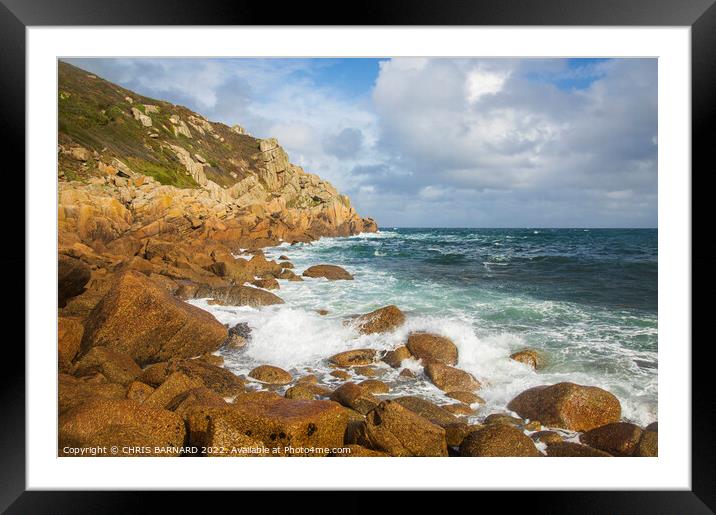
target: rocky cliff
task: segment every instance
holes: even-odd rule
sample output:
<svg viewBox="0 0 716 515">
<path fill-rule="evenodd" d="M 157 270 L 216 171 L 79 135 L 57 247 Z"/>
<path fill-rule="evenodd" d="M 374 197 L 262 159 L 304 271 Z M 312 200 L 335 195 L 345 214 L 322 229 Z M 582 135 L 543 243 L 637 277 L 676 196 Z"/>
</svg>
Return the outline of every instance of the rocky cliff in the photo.
<svg viewBox="0 0 716 515">
<path fill-rule="evenodd" d="M 222 243 L 230 252 L 242 248 L 255 249 L 283 242 L 306 242 L 325 236 L 343 236 L 377 230 L 375 221 L 357 215 L 348 197 L 340 194 L 331 184 L 291 163 L 286 153 L 275 139 L 259 139 L 247 134 L 243 128 L 213 122 L 181 106 L 141 96 L 62 61 L 59 65 L 58 103 L 59 107 L 58 176 L 59 180 L 59 250 L 79 243 L 99 253 L 118 252 L 122 255 L 151 238 L 182 242 L 195 239 Z"/>
</svg>

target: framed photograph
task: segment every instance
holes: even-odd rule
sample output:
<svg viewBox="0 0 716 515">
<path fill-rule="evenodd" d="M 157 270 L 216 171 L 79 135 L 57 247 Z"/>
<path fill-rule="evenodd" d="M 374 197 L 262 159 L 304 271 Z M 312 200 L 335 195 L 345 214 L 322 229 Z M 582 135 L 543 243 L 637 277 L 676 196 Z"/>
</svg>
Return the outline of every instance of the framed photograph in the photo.
<svg viewBox="0 0 716 515">
<path fill-rule="evenodd" d="M 514 497 L 518 507 L 547 502 L 555 513 L 712 513 L 716 502 L 705 352 L 691 337 L 691 169 L 712 141 L 716 9 L 711 1 L 599 4 L 578 2 L 370 3 L 351 19 L 333 17 L 319 3 L 268 10 L 254 3 L 140 3 L 104 4 L 1 1 L 4 156 L 21 156 L 11 170 L 26 170 L 24 204 L 26 231 L 10 221 L 11 241 L 26 240 L 26 255 L 9 252 L 8 269 L 25 269 L 25 353 L 13 345 L 4 377 L 5 418 L 0 432 L 3 466 L 1 507 L 11 513 L 146 511 L 135 490 L 209 491 L 344 490 L 358 503 L 361 490 L 530 491 Z"/>
</svg>

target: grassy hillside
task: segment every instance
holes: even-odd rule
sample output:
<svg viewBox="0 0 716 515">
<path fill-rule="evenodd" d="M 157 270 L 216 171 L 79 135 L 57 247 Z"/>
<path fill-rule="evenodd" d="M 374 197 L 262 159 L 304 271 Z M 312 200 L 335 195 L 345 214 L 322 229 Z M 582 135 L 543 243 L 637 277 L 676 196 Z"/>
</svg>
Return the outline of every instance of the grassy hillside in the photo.
<svg viewBox="0 0 716 515">
<path fill-rule="evenodd" d="M 192 138 L 174 132 L 170 117 L 175 115 L 187 123 L 192 116 L 199 118 L 197 114 L 181 106 L 139 95 L 64 62 L 60 62 L 58 88 L 59 143 L 65 145 L 78 144 L 108 157 L 117 157 L 139 172 L 153 177 L 162 183 L 183 187 L 196 187 L 194 180 L 187 173 L 172 151 L 166 148 L 168 144 L 181 146 L 193 154 L 200 154 L 211 166 L 205 168 L 206 177 L 223 186 L 230 186 L 253 172 L 256 168 L 259 140 L 247 135 L 237 134 L 224 124 L 211 123 L 213 134 L 206 130 L 204 135 L 189 125 Z M 94 172 L 68 160 L 60 159 L 60 170 L 69 178 L 81 178 L 91 176 Z M 145 127 L 133 117 L 132 107 L 152 118 L 152 127 Z M 145 104 L 159 107 L 158 112 L 146 112 Z M 133 99 L 131 104 L 126 97 Z"/>
</svg>

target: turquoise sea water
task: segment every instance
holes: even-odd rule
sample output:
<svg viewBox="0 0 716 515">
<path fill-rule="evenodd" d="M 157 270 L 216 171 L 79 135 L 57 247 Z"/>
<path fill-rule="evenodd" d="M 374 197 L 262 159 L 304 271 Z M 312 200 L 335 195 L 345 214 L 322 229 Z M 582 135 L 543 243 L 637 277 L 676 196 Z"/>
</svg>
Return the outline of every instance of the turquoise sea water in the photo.
<svg viewBox="0 0 716 515">
<path fill-rule="evenodd" d="M 271 363 L 296 372 L 328 372 L 325 357 L 352 348 L 390 349 L 403 343 L 411 330 L 427 330 L 451 337 L 461 351 L 458 366 L 473 373 L 485 385 L 481 394 L 487 401 L 483 414 L 501 410 L 518 392 L 535 385 L 566 381 L 605 387 L 621 399 L 625 418 L 643 424 L 657 420 L 657 230 L 586 229 L 402 229 L 382 228 L 380 232 L 347 238 L 326 238 L 314 243 L 265 249 L 269 259 L 287 254 L 299 273 L 312 264 L 325 263 L 341 265 L 355 275 L 354 282 L 307 279 L 303 282 L 282 282 L 278 293 L 287 304 L 259 309 L 210 306 L 200 299 L 194 302 L 228 323 L 247 321 L 253 330 L 252 340 L 244 350 L 225 353 L 226 364 L 242 374 L 261 363 Z M 396 304 L 408 315 L 406 326 L 389 335 L 361 336 L 345 320 L 349 315 L 366 312 L 388 304 Z M 394 393 L 420 394 L 443 402 L 448 401 L 428 380 L 398 381 L 396 371 L 389 369 L 383 379 L 394 380 Z M 548 365 L 537 373 L 508 359 L 509 354 L 526 346 L 544 351 Z M 418 363 L 405 362 L 405 366 L 420 372 Z M 327 317 L 316 314 L 316 309 L 329 309 Z"/>
</svg>

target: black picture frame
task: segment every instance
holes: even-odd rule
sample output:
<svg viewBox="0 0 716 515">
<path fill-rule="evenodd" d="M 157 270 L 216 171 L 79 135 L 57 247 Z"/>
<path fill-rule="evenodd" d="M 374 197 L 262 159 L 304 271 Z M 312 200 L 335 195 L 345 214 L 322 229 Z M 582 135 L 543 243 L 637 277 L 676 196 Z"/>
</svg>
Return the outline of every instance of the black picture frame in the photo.
<svg viewBox="0 0 716 515">
<path fill-rule="evenodd" d="M 716 7 L 713 0 L 495 0 L 482 1 L 364 0 L 351 6 L 321 1 L 274 4 L 277 8 L 267 9 L 261 2 L 210 0 L 195 2 L 187 0 L 154 1 L 130 0 L 107 2 L 88 0 L 0 0 L 0 121 L 2 156 L 7 156 L 16 170 L 25 170 L 25 122 L 25 31 L 28 26 L 149 25 L 418 25 L 691 26 L 692 76 L 692 169 L 705 161 L 716 138 L 713 123 L 716 105 Z M 714 405 L 707 340 L 692 346 L 692 491 L 510 492 L 509 501 L 511 508 L 548 508 L 548 513 L 624 513 L 639 514 L 714 513 L 716 506 L 716 455 L 713 437 Z M 0 403 L 2 418 L 0 425 L 0 509 L 12 513 L 68 513 L 143 512 L 152 508 L 144 497 L 159 499 L 164 509 L 191 506 L 190 492 L 150 493 L 140 496 L 132 492 L 25 491 L 25 351 L 19 344 L 20 337 L 11 338 L 6 334 Z M 6 240 L 14 243 L 1 257 L 6 277 L 9 292 L 25 291 L 19 269 L 32 273 L 25 266 L 25 228 L 17 216 L 5 228 Z M 227 493 L 214 493 L 213 503 L 233 502 L 231 497 L 242 496 L 242 505 L 276 501 L 273 493 Z M 349 492 L 342 494 L 340 506 L 350 509 L 367 509 L 365 493 Z M 424 502 L 418 493 L 400 497 L 403 512 Z M 8 312 L 6 320 L 18 320 L 30 308 L 13 296 L 17 316 Z M 300 506 L 305 493 L 294 492 L 290 501 Z M 23 204 L 25 196 L 15 191 L 14 200 Z M 494 493 L 479 493 L 481 504 Z M 24 206 L 17 206 L 13 213 L 24 213 Z M 690 342 L 680 342 L 686 351 Z M 15 185 L 24 191 L 24 183 Z"/>
</svg>

